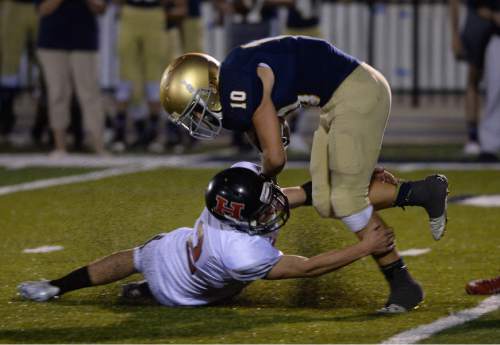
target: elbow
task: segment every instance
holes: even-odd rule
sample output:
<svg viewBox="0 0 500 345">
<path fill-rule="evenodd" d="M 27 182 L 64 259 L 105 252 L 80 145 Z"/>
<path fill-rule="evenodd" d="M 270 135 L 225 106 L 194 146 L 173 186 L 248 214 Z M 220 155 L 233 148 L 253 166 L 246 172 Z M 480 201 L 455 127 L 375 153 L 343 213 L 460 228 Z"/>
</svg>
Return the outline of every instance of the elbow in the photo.
<svg viewBox="0 0 500 345">
<path fill-rule="evenodd" d="M 286 157 L 284 156 L 280 156 L 282 157 L 278 157 L 272 158 L 269 162 L 271 167 L 272 166 L 276 171 L 280 172 L 284 167 L 286 163 Z"/>
</svg>

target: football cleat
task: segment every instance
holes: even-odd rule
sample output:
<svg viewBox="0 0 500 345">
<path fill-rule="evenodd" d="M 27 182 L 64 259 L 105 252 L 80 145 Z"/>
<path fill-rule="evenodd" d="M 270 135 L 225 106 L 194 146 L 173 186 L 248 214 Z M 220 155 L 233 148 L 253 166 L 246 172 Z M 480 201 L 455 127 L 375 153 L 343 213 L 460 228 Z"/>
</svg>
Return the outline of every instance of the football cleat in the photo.
<svg viewBox="0 0 500 345">
<path fill-rule="evenodd" d="M 23 298 L 39 302 L 44 302 L 49 300 L 55 297 L 59 294 L 60 290 L 59 288 L 50 284 L 49 281 L 44 280 L 42 281 L 32 281 L 24 282 L 18 285 L 17 289 L 19 293 Z"/>
<path fill-rule="evenodd" d="M 408 310 L 402 306 L 395 304 L 391 304 L 389 305 L 384 307 L 378 310 L 377 311 L 378 314 L 399 314 L 407 312 Z"/>
<path fill-rule="evenodd" d="M 132 300 L 136 300 L 142 298 L 149 298 L 153 297 L 149 288 L 147 281 L 143 280 L 145 281 L 134 282 L 122 285 L 122 292 L 121 296 L 126 299 Z"/>
<path fill-rule="evenodd" d="M 467 293 L 473 295 L 488 295 L 500 293 L 500 276 L 492 279 L 475 280 L 468 283 L 465 288 Z"/>
<path fill-rule="evenodd" d="M 445 175 L 437 174 L 426 177 L 425 181 L 429 187 L 430 196 L 427 201 L 423 206 L 428 213 L 431 233 L 433 237 L 436 241 L 441 239 L 446 231 L 447 219 L 447 198 L 449 193 L 448 186 L 448 181 Z"/>
<path fill-rule="evenodd" d="M 385 306 L 377 311 L 377 313 L 382 314 L 395 314 L 404 313 L 418 308 L 423 301 L 424 297 L 424 293 L 422 288 L 420 284 L 416 282 L 410 282 L 392 290 L 391 291 L 389 298 Z"/>
</svg>

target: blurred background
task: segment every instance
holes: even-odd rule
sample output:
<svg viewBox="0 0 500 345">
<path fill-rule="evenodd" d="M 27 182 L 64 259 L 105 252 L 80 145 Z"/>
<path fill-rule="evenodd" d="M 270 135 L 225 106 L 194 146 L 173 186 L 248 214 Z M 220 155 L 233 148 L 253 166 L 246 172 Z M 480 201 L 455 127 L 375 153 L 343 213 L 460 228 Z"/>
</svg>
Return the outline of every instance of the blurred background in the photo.
<svg viewBox="0 0 500 345">
<path fill-rule="evenodd" d="M 87 152 L 105 156 L 131 153 L 171 154 L 223 151 L 230 155 L 255 155 L 243 136 L 226 133 L 213 143 L 196 142 L 169 122 L 159 106 L 159 77 L 169 62 L 182 53 L 193 51 L 205 52 L 221 60 L 231 48 L 254 39 L 285 34 L 309 35 L 323 38 L 348 53 L 374 66 L 386 76 L 393 90 L 393 109 L 384 141 L 382 160 L 468 161 L 497 162 L 500 145 L 500 90 L 499 1 L 331 1 L 309 0 L 129 0 L 118 1 L 86 0 L 2 0 L 0 4 L 1 49 L 0 92 L 0 152 L 44 152 L 54 160 L 76 152 Z M 317 124 L 317 109 L 301 110 L 291 121 L 292 137 L 289 152 L 292 159 L 308 157 L 313 131 Z"/>
</svg>

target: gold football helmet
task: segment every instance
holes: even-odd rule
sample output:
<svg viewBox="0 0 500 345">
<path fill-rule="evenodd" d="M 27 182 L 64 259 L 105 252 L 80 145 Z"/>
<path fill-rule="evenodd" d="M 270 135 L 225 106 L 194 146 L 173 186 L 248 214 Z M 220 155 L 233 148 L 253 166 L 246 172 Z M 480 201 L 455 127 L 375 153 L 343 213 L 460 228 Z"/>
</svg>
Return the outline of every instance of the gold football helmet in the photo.
<svg viewBox="0 0 500 345">
<path fill-rule="evenodd" d="M 213 139 L 218 135 L 222 127 L 222 118 L 218 87 L 220 63 L 214 58 L 208 55 L 199 53 L 188 53 L 179 57 L 169 64 L 162 76 L 160 88 L 160 100 L 171 121 L 185 128 L 195 138 L 205 140 Z"/>
</svg>

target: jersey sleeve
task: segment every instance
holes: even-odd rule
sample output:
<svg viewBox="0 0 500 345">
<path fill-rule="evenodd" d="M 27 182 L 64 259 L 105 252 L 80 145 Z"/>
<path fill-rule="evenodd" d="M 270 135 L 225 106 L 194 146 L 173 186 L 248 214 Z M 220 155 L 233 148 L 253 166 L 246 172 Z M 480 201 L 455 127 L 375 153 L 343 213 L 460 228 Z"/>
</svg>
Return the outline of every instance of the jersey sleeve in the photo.
<svg viewBox="0 0 500 345">
<path fill-rule="evenodd" d="M 252 125 L 252 117 L 255 111 L 261 103 L 263 92 L 263 87 L 262 82 L 258 76 L 256 70 L 250 70 L 226 68 L 221 68 L 220 79 L 222 114 L 222 124 L 224 128 L 236 131 L 246 131 L 250 129 Z"/>
<path fill-rule="evenodd" d="M 233 279 L 246 282 L 264 278 L 279 260 L 283 254 L 280 250 L 276 249 L 267 239 L 256 236 L 251 236 L 235 242 L 233 242 L 229 251 L 231 253 L 224 258 L 224 264 Z"/>
</svg>

